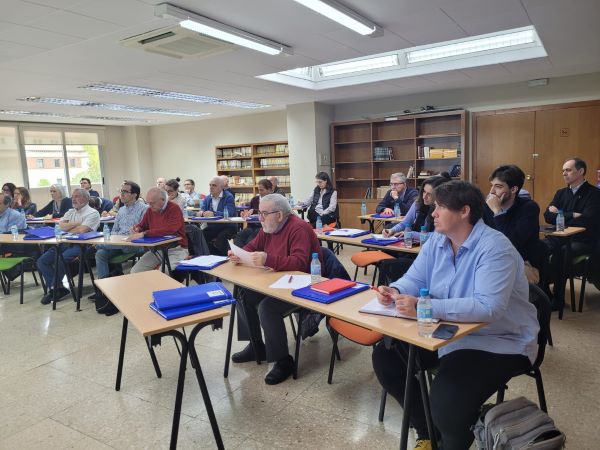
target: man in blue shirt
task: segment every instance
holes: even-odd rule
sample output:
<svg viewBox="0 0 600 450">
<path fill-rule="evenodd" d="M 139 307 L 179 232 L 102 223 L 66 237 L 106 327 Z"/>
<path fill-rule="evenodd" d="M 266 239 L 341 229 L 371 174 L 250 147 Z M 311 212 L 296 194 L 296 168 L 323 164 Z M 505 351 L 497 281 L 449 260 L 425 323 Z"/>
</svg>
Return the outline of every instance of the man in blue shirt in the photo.
<svg viewBox="0 0 600 450">
<path fill-rule="evenodd" d="M 25 215 L 11 208 L 12 200 L 11 196 L 4 193 L 0 192 L 0 233 L 5 233 L 10 232 L 11 226 L 16 225 L 18 230 L 21 230 L 27 228 Z"/>
<path fill-rule="evenodd" d="M 236 213 L 234 197 L 230 191 L 225 189 L 225 182 L 223 178 L 219 176 L 214 176 L 209 183 L 209 189 L 210 193 L 201 203 L 201 211 L 195 215 L 205 217 L 223 216 L 224 210 L 227 210 L 229 217 L 235 217 Z M 204 235 L 212 255 L 226 255 L 229 248 L 227 241 L 235 236 L 238 227 L 234 223 L 230 224 L 208 224 L 203 230 Z"/>
<path fill-rule="evenodd" d="M 387 287 L 379 286 L 378 298 L 382 304 L 395 303 L 398 312 L 412 317 L 416 316 L 417 297 L 420 288 L 428 288 L 431 295 L 433 318 L 458 322 L 484 322 L 488 325 L 434 352 L 418 349 L 418 355 L 422 369 L 440 367 L 431 387 L 432 414 L 435 426 L 441 432 L 444 450 L 462 450 L 468 448 L 474 439 L 470 428 L 476 421 L 482 403 L 514 376 L 525 371 L 536 358 L 538 325 L 535 307 L 528 300 L 528 285 L 525 277 L 523 260 L 506 236 L 484 224 L 482 218 L 485 204 L 482 192 L 472 184 L 461 181 L 452 181 L 436 187 L 434 194 L 436 207 L 433 214 L 435 233 L 429 238 L 411 267 L 403 277 Z M 404 397 L 408 344 L 397 341 L 389 350 L 380 342 L 373 353 L 374 370 L 383 387 L 402 404 Z M 412 408 L 409 422 L 417 431 L 417 448 L 431 448 L 422 404 L 418 390 L 413 390 Z"/>
<path fill-rule="evenodd" d="M 399 207 L 401 216 L 405 216 L 417 197 L 418 192 L 415 188 L 407 187 L 407 181 L 406 177 L 403 173 L 400 172 L 390 175 L 390 189 L 386 194 L 376 208 L 376 213 L 386 216 L 394 216 L 394 209 L 396 205 Z"/>
</svg>

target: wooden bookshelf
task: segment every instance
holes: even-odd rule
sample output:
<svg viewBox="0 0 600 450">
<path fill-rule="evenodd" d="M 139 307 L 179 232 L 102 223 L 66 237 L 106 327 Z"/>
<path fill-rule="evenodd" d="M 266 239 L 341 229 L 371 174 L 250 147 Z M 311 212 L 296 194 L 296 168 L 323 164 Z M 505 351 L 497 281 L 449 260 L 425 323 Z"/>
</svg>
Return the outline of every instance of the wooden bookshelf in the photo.
<svg viewBox="0 0 600 450">
<path fill-rule="evenodd" d="M 413 174 L 408 180 L 409 186 L 418 187 L 423 179 L 443 171 L 449 171 L 453 165 L 460 165 L 460 179 L 467 179 L 466 111 L 462 110 L 449 111 L 399 116 L 397 120 L 381 119 L 335 123 L 331 124 L 331 147 L 333 171 L 333 180 L 337 190 L 339 199 L 360 199 L 364 198 L 368 188 L 372 188 L 370 198 L 376 199 L 377 187 L 386 186 L 392 173 L 401 172 L 408 174 L 410 167 L 413 166 Z M 453 156 L 456 150 L 459 155 L 450 157 L 427 157 L 426 150 Z M 419 175 L 428 171 L 428 175 Z"/>
<path fill-rule="evenodd" d="M 215 150 L 217 175 L 227 175 L 229 179 L 229 185 L 236 198 L 236 203 L 247 203 L 252 197 L 258 193 L 258 181 L 269 176 L 277 176 L 279 180 L 279 187 L 289 194 L 291 188 L 290 184 L 289 161 L 289 150 L 287 141 L 274 141 L 257 143 L 217 146 Z"/>
</svg>

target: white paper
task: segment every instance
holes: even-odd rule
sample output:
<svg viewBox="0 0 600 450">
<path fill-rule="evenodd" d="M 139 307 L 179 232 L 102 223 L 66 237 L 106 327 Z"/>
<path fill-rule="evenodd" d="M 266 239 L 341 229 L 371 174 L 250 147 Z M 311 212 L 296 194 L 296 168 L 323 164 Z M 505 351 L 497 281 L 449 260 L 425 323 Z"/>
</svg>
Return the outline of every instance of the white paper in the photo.
<svg viewBox="0 0 600 450">
<path fill-rule="evenodd" d="M 179 263 L 186 266 L 190 266 L 209 267 L 215 264 L 228 259 L 228 258 L 224 256 L 210 255 L 204 255 L 188 260 L 184 260 Z"/>
<path fill-rule="evenodd" d="M 256 267 L 252 260 L 252 252 L 249 252 L 241 248 L 234 244 L 233 240 L 229 240 L 228 242 L 231 250 L 234 255 L 240 257 L 240 264 Z"/>
<path fill-rule="evenodd" d="M 243 222 L 245 218 L 239 217 L 235 216 L 237 217 L 230 217 L 229 220 L 233 222 Z"/>
<path fill-rule="evenodd" d="M 338 229 L 334 230 L 329 233 L 330 236 L 351 236 L 357 234 L 362 233 L 366 230 L 357 229 L 345 228 L 341 228 L 343 229 Z"/>
<path fill-rule="evenodd" d="M 408 316 L 401 314 L 397 311 L 394 303 L 387 306 L 381 304 L 376 297 L 373 299 L 359 310 L 359 312 L 387 316 L 404 318 L 414 320 L 418 319 L 416 317 Z M 439 322 L 439 319 L 431 319 L 435 323 Z"/>
<path fill-rule="evenodd" d="M 387 240 L 395 240 L 399 238 L 392 236 L 386 237 L 382 234 L 372 234 L 372 238 L 378 240 L 386 241 Z"/>
<path fill-rule="evenodd" d="M 305 287 L 311 284 L 311 275 L 284 275 L 274 283 L 269 286 L 270 288 L 281 289 L 297 289 Z"/>
</svg>

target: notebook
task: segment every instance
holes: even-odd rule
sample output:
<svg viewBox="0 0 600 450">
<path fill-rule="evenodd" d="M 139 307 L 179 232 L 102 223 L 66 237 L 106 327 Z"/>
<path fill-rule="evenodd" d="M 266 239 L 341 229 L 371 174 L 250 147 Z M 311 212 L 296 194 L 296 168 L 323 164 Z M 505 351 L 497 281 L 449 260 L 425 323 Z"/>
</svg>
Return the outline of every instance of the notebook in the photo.
<svg viewBox="0 0 600 450">
<path fill-rule="evenodd" d="M 291 292 L 294 296 L 326 304 L 332 303 L 339 300 L 363 291 L 369 289 L 369 285 L 362 283 L 356 283 L 356 285 L 342 290 L 329 295 L 314 291 L 310 286 L 294 290 Z"/>
<path fill-rule="evenodd" d="M 142 238 L 137 239 L 130 241 L 133 243 L 155 243 L 171 239 L 178 237 L 174 235 L 167 235 L 165 236 L 159 236 L 153 237 L 145 236 Z"/>
<path fill-rule="evenodd" d="M 103 233 L 94 231 L 92 232 L 82 233 L 78 234 L 74 234 L 65 236 L 66 241 L 67 240 L 88 240 L 98 238 L 103 236 Z"/>
<path fill-rule="evenodd" d="M 186 287 L 156 291 L 152 293 L 153 302 L 157 309 L 164 310 L 202 303 L 211 303 L 220 300 L 224 300 L 233 299 L 232 294 L 224 287 L 222 283 L 216 282 L 211 282 L 200 285 L 195 285 Z"/>
<path fill-rule="evenodd" d="M 369 234 L 369 231 L 365 230 L 357 229 L 350 229 L 342 228 L 325 233 L 331 236 L 352 237 L 356 237 L 364 235 Z"/>
<path fill-rule="evenodd" d="M 405 318 L 407 319 L 416 320 L 417 318 L 415 317 L 404 315 L 397 311 L 394 303 L 387 306 L 381 304 L 377 298 L 375 298 L 358 310 L 361 312 L 371 314 L 381 315 L 395 317 Z M 439 319 L 431 319 L 435 323 L 439 322 Z"/>
<path fill-rule="evenodd" d="M 310 286 L 312 290 L 321 293 L 329 295 L 333 294 L 342 290 L 347 289 L 357 284 L 356 282 L 348 280 L 338 278 L 334 278 L 329 280 L 317 283 Z"/>
<path fill-rule="evenodd" d="M 178 264 L 175 270 L 209 270 L 221 264 L 225 263 L 229 258 L 224 256 L 210 255 L 204 255 L 189 260 L 185 260 Z"/>
</svg>

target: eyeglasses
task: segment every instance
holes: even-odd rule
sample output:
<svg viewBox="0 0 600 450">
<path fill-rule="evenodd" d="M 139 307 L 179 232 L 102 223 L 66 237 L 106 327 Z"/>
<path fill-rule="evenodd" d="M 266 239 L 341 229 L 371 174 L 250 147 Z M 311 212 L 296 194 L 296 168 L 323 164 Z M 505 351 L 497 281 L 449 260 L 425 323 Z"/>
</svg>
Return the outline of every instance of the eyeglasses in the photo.
<svg viewBox="0 0 600 450">
<path fill-rule="evenodd" d="M 260 218 L 265 219 L 268 215 L 276 213 L 281 212 L 280 210 L 276 210 L 274 211 L 269 211 L 271 212 L 265 211 L 259 211 L 258 215 L 259 215 Z"/>
<path fill-rule="evenodd" d="M 395 182 L 390 182 L 390 186 L 397 186 L 401 185 L 406 184 L 405 182 L 393 183 Z"/>
<path fill-rule="evenodd" d="M 124 190 L 120 190 L 120 193 L 123 194 L 131 194 L 131 191 Z"/>
<path fill-rule="evenodd" d="M 175 193 L 175 190 L 171 189 L 165 189 L 167 193 Z"/>
<path fill-rule="evenodd" d="M 219 185 L 215 184 L 209 184 L 209 187 L 216 187 Z"/>
</svg>

